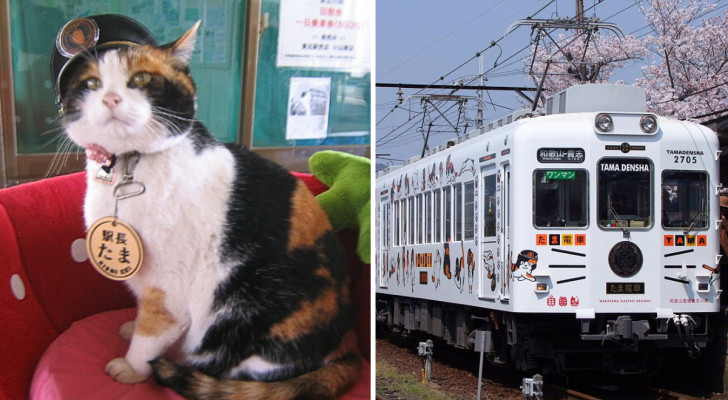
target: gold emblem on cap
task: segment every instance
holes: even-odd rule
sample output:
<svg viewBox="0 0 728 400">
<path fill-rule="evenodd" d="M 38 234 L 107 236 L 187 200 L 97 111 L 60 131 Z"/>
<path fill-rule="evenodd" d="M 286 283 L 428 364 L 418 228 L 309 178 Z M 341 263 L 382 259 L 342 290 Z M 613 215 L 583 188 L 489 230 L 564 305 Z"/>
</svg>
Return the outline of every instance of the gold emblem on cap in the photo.
<svg viewBox="0 0 728 400">
<path fill-rule="evenodd" d="M 78 18 L 69 22 L 62 28 L 57 37 L 56 43 L 59 53 L 68 58 L 70 58 L 91 47 L 97 43 L 99 36 L 99 27 L 93 19 L 87 18 Z"/>
</svg>

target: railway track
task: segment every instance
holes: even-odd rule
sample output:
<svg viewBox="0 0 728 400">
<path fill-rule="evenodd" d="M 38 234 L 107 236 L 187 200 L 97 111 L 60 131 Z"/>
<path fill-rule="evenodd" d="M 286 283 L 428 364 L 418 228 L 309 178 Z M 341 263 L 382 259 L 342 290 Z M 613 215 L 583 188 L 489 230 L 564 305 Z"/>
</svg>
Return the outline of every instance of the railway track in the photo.
<svg viewBox="0 0 728 400">
<path fill-rule="evenodd" d="M 544 382 L 544 394 L 540 399 L 545 400 L 694 400 L 721 400 L 728 399 L 728 395 L 717 395 L 702 397 L 678 392 L 674 390 L 654 387 L 639 383 L 616 385 L 609 383 L 600 385 L 596 383 L 587 386 L 583 385 L 571 385 L 567 387 L 551 382 Z M 464 394 L 453 395 L 453 399 L 475 399 L 477 392 L 477 366 L 474 366 L 475 353 L 466 353 L 443 346 L 438 346 L 436 350 L 435 363 L 443 363 L 452 368 L 459 369 L 461 374 L 470 374 L 473 378 L 466 384 L 473 387 L 471 394 Z M 504 371 L 494 372 L 492 368 L 487 373 L 489 382 L 484 382 L 484 386 L 491 385 L 491 389 L 483 392 L 483 399 L 505 398 L 513 400 L 528 398 L 520 393 L 519 384 L 513 379 L 513 375 L 509 376 Z M 389 337 L 380 339 L 386 342 L 388 347 L 400 350 L 395 357 L 402 370 L 406 370 L 405 358 L 412 358 L 416 360 L 416 370 L 412 373 L 419 373 L 420 363 L 415 351 L 417 340 L 396 335 L 386 335 Z M 433 370 L 433 380 L 438 383 L 444 393 L 450 393 L 450 388 L 441 375 L 442 369 Z M 503 393 L 494 397 L 494 382 L 498 385 L 511 388 L 507 397 L 503 397 Z M 407 399 L 407 397 L 385 395 L 377 395 L 377 400 Z M 588 382 L 591 378 L 586 377 L 581 381 Z M 460 384 L 465 384 L 460 377 Z M 378 351 L 377 357 L 381 356 Z"/>
<path fill-rule="evenodd" d="M 601 397 L 595 396 L 572 389 L 562 387 L 558 385 L 546 384 L 544 390 L 544 400 L 595 400 L 624 399 L 623 394 L 615 395 L 618 397 Z M 648 400 L 702 400 L 702 397 L 697 397 L 665 389 L 645 387 L 638 392 L 632 394 L 630 398 Z"/>
</svg>

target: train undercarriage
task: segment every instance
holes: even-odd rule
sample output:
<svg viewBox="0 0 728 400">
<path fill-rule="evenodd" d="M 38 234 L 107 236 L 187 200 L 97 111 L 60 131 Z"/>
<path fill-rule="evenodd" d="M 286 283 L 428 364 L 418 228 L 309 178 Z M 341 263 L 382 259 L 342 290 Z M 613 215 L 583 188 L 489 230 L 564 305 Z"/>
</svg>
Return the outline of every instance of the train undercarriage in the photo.
<svg viewBox="0 0 728 400">
<path fill-rule="evenodd" d="M 674 355 L 700 364 L 711 341 L 712 325 L 724 325 L 716 322 L 717 318 L 707 314 L 678 315 L 668 319 L 657 319 L 654 314 L 635 314 L 631 315 L 599 314 L 592 320 L 576 320 L 573 314 L 541 314 L 504 312 L 441 302 L 378 294 L 377 299 L 377 328 L 412 336 L 423 335 L 440 339 L 448 345 L 462 349 L 473 349 L 477 330 L 485 331 L 487 359 L 493 364 L 506 364 L 524 373 L 535 371 L 548 375 L 557 374 L 566 377 L 586 372 L 600 372 L 617 375 L 656 375 L 665 365 L 665 360 Z"/>
</svg>

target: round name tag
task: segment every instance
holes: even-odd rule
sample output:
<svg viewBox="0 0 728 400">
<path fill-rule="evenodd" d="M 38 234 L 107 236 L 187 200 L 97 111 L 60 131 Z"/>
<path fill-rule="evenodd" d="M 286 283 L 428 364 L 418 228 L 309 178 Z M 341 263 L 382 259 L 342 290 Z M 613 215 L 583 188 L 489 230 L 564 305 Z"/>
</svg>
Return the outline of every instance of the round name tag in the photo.
<svg viewBox="0 0 728 400">
<path fill-rule="evenodd" d="M 88 230 L 86 244 L 86 248 L 90 261 L 97 271 L 106 277 L 113 280 L 125 280 L 130 278 L 138 272 L 143 260 L 143 245 L 137 232 L 129 225 L 114 217 L 106 217 L 96 221 Z"/>
</svg>

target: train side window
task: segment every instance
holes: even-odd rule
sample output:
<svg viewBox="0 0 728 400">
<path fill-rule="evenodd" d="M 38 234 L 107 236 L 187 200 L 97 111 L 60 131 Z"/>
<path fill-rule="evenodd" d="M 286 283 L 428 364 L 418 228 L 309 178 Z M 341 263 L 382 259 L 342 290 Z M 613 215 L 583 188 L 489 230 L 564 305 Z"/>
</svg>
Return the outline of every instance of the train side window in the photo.
<svg viewBox="0 0 728 400">
<path fill-rule="evenodd" d="M 423 198 L 422 194 L 418 194 L 416 197 L 417 217 L 416 228 L 417 243 L 419 244 L 423 243 L 423 238 L 424 224 L 423 220 L 424 214 L 423 202 Z"/>
<path fill-rule="evenodd" d="M 497 236 L 496 235 L 496 176 L 493 172 L 493 174 L 487 175 L 483 177 L 483 194 L 482 198 L 483 206 L 482 204 L 483 216 L 483 236 L 484 238 Z"/>
<path fill-rule="evenodd" d="M 588 213 L 587 174 L 585 170 L 545 169 L 534 170 L 534 226 L 539 228 L 548 227 L 585 227 L 588 219 Z"/>
<path fill-rule="evenodd" d="M 597 165 L 598 177 L 598 194 L 597 205 L 599 212 L 598 219 L 600 227 L 618 229 L 647 228 L 651 227 L 653 222 L 652 169 L 651 160 L 642 158 L 605 158 L 600 160 Z"/>
<path fill-rule="evenodd" d="M 407 237 L 409 226 L 408 228 L 407 202 L 406 198 L 401 200 L 401 229 L 402 227 L 401 234 L 401 245 L 408 245 L 407 239 L 408 235 Z"/>
<path fill-rule="evenodd" d="M 454 241 L 461 241 L 462 239 L 463 203 L 463 188 L 462 184 L 459 184 L 454 187 Z"/>
<path fill-rule="evenodd" d="M 408 244 L 415 244 L 415 216 L 416 212 L 414 200 L 414 197 L 410 197 L 408 200 L 408 207 L 409 225 L 409 229 Z"/>
<path fill-rule="evenodd" d="M 398 201 L 394 201 L 393 205 L 394 207 L 394 213 L 393 217 L 394 227 L 393 232 L 394 246 L 399 246 L 400 242 L 400 205 Z"/>
<path fill-rule="evenodd" d="M 384 227 L 383 227 L 385 238 L 384 237 L 385 246 L 383 246 L 387 248 L 392 246 L 391 237 L 391 223 L 390 225 L 391 217 L 390 213 L 391 205 L 388 203 L 384 204 L 385 209 L 384 214 Z"/>
<path fill-rule="evenodd" d="M 441 202 L 442 193 L 440 189 L 437 189 L 434 193 L 434 242 L 442 242 L 442 200 Z"/>
<path fill-rule="evenodd" d="M 444 235 L 443 242 L 452 241 L 452 204 L 451 187 L 447 187 L 443 189 L 444 211 L 443 219 L 444 225 Z"/>
<path fill-rule="evenodd" d="M 383 203 L 380 203 L 379 210 L 379 215 L 377 229 L 378 227 L 378 233 L 379 239 L 377 243 L 379 244 L 380 248 L 384 248 L 388 245 L 387 241 L 387 237 L 388 225 L 386 224 L 386 220 L 387 204 Z"/>
<path fill-rule="evenodd" d="M 679 171 L 665 170 L 662 174 L 661 196 L 662 200 L 662 224 L 663 228 L 684 229 L 708 229 L 708 177 L 706 172 L 694 171 Z"/>
<path fill-rule="evenodd" d="M 474 192 L 474 182 L 471 181 L 464 184 L 464 240 L 473 240 L 474 238 Z"/>
<path fill-rule="evenodd" d="M 424 231 L 424 243 L 432 243 L 432 192 L 427 192 L 424 197 L 425 207 L 425 215 L 424 224 L 425 222 Z"/>
</svg>

